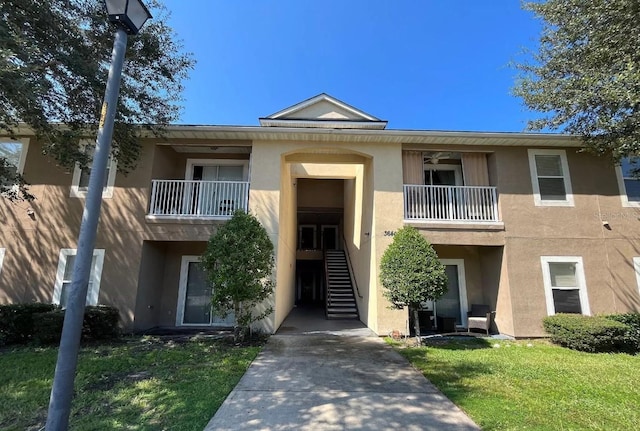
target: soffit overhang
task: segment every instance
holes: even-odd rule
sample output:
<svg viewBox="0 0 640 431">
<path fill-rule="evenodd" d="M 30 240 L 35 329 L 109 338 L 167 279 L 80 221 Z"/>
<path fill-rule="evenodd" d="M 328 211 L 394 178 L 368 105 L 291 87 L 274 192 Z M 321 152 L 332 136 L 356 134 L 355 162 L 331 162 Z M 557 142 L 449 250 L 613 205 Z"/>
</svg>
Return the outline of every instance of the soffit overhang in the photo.
<svg viewBox="0 0 640 431">
<path fill-rule="evenodd" d="M 165 140 L 169 144 L 173 139 L 190 140 L 236 140 L 286 142 L 292 141 L 305 142 L 330 142 L 372 144 L 401 144 L 408 150 L 413 145 L 433 144 L 445 146 L 450 145 L 475 146 L 517 146 L 532 147 L 536 146 L 563 147 L 583 147 L 580 136 L 561 134 L 504 132 L 470 132 L 448 131 L 408 130 L 328 129 L 272 128 L 268 127 L 242 126 L 175 125 L 167 127 Z"/>
</svg>

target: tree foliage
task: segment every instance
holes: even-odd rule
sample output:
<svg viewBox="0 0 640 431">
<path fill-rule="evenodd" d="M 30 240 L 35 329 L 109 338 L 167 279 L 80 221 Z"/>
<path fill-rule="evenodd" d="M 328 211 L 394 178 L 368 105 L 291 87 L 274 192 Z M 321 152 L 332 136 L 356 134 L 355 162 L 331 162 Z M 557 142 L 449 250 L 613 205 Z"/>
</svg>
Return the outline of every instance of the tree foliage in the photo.
<svg viewBox="0 0 640 431">
<path fill-rule="evenodd" d="M 514 89 L 515 94 L 523 98 L 525 104 L 531 109 L 545 113 L 543 117 L 529 121 L 529 128 L 535 130 L 550 129 L 580 135 L 584 138 L 587 147 L 596 153 L 610 155 L 616 161 L 640 150 L 640 24 L 640 3 L 635 0 L 548 0 L 544 2 L 527 2 L 524 6 L 542 20 L 543 26 L 538 53 L 532 53 L 531 61 L 516 65 L 522 73 Z"/>
<path fill-rule="evenodd" d="M 273 292 L 273 283 L 270 277 L 274 266 L 274 247 L 265 229 L 253 215 L 237 210 L 229 221 L 222 225 L 210 239 L 201 261 L 212 287 L 212 305 L 215 314 L 225 318 L 233 310 L 236 323 L 236 335 L 242 335 L 256 322 L 268 316 L 273 310 L 271 306 L 260 312 L 255 308 L 270 297 Z"/>
<path fill-rule="evenodd" d="M 85 149 L 79 145 L 79 138 L 96 135 L 111 57 L 114 28 L 108 21 L 103 0 L 3 0 L 0 4 L 0 135 L 15 136 L 18 126 L 23 124 L 29 127 L 44 144 L 43 152 L 52 156 L 63 166 L 70 168 L 76 163 L 87 165 L 93 148 Z M 160 135 L 163 126 L 177 120 L 179 113 L 183 79 L 194 64 L 190 54 L 185 54 L 172 29 L 168 26 L 166 9 L 156 0 L 145 1 L 154 16 L 142 29 L 138 35 L 129 39 L 122 79 L 112 145 L 112 154 L 118 161 L 118 170 L 127 172 L 134 168 L 140 152 L 139 137 L 145 130 Z"/>
<path fill-rule="evenodd" d="M 414 317 L 416 335 L 419 341 L 420 334 L 418 312 L 421 302 L 436 300 L 447 292 L 447 278 L 444 265 L 439 261 L 437 254 L 426 238 L 416 229 L 410 226 L 406 226 L 397 231 L 392 242 L 382 256 L 380 266 L 380 280 L 385 289 L 383 293 L 395 308 L 409 307 Z"/>
</svg>

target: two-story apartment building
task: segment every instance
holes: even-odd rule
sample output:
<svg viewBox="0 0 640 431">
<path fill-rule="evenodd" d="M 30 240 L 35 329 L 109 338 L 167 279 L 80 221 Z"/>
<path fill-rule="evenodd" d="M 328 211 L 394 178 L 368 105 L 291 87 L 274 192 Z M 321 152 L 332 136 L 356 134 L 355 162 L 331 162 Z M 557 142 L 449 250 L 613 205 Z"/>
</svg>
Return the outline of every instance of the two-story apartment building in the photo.
<svg viewBox="0 0 640 431">
<path fill-rule="evenodd" d="M 350 306 L 342 311 L 357 317 L 379 335 L 406 328 L 407 311 L 390 310 L 378 278 L 380 258 L 399 227 L 412 224 L 433 244 L 449 275 L 449 293 L 435 304 L 427 304 L 435 315 L 453 318 L 459 327 L 466 327 L 466 312 L 472 304 L 488 304 L 495 312 L 494 331 L 519 337 L 543 336 L 541 318 L 560 311 L 592 314 L 640 310 L 640 182 L 629 175 L 629 166 L 613 167 L 607 160 L 580 151 L 580 140 L 565 135 L 408 130 L 388 130 L 385 122 L 323 93 L 260 120 L 260 126 L 170 126 L 166 139 L 145 138 L 138 168 L 126 176 L 116 172 L 115 163 L 111 165 L 105 190 L 87 303 L 112 304 L 120 309 L 124 328 L 141 330 L 159 326 L 213 326 L 230 324 L 210 313 L 210 292 L 197 261 L 212 233 L 238 208 L 251 211 L 266 228 L 276 248 L 274 312 L 263 324 L 268 331 L 275 331 L 295 305 L 317 304 L 331 312 L 327 278 L 332 270 L 331 250 L 343 251 L 357 311 Z M 1 138 L 0 149 L 26 178 L 38 199 L 29 204 L 0 201 L 0 303 L 42 301 L 64 304 L 74 256 L 88 176 L 86 171 L 67 172 L 40 152 L 40 143 L 27 132 L 18 139 Z"/>
</svg>

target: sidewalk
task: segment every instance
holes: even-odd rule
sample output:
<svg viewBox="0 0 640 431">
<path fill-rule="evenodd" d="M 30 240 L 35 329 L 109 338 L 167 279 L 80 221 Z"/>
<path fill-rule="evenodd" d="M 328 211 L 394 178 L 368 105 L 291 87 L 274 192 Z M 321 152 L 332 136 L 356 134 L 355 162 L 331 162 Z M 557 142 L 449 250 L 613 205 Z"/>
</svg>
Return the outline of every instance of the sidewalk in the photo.
<svg viewBox="0 0 640 431">
<path fill-rule="evenodd" d="M 327 332 L 310 335 L 274 335 L 206 427 L 204 431 L 223 430 L 337 430 L 350 429 L 373 430 L 480 430 L 464 413 L 445 397 L 403 358 L 382 340 L 371 333 L 367 335 L 338 335 Z"/>
</svg>

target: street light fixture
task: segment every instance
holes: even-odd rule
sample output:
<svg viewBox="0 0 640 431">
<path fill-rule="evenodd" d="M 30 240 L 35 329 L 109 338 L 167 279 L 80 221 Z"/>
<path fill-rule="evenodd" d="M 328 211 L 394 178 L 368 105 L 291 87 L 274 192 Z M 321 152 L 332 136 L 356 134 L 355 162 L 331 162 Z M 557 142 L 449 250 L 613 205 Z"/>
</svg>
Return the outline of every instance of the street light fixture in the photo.
<svg viewBox="0 0 640 431">
<path fill-rule="evenodd" d="M 107 165 L 109 157 L 122 71 L 127 41 L 127 34 L 135 35 L 151 16 L 148 10 L 140 0 L 105 0 L 109 20 L 117 25 L 109 72 L 100 119 L 96 145 L 78 240 L 76 258 L 74 263 L 72 280 L 68 295 L 64 321 L 51 393 L 46 425 L 46 431 L 66 431 L 68 427 L 76 368 L 77 364 L 86 299 L 97 230 Z"/>
<path fill-rule="evenodd" d="M 135 35 L 144 24 L 151 16 L 148 10 L 142 2 L 138 0 L 105 0 L 108 15 L 111 22 L 121 26 L 130 34 Z"/>
</svg>

